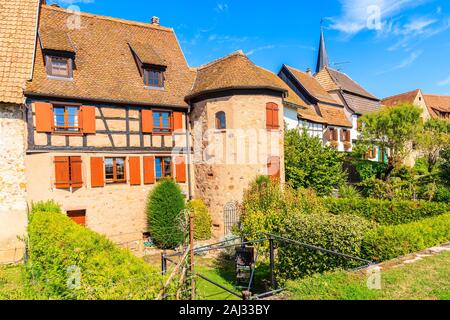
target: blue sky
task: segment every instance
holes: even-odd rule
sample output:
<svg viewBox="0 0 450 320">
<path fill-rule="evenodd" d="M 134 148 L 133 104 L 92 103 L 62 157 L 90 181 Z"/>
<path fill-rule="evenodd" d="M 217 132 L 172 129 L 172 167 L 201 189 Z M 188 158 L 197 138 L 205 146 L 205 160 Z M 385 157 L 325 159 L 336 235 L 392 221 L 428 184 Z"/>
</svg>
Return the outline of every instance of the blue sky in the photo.
<svg viewBox="0 0 450 320">
<path fill-rule="evenodd" d="M 65 7 L 71 4 L 79 6 L 82 11 L 144 22 L 149 22 L 152 16 L 160 17 L 161 25 L 174 28 L 190 66 L 198 66 L 237 50 L 242 50 L 258 65 L 277 72 L 283 63 L 305 70 L 309 67 L 314 68 L 316 60 L 321 18 L 323 18 L 327 48 L 332 65 L 346 73 L 372 93 L 381 98 L 419 88 L 427 93 L 450 94 L 450 0 L 324 0 L 320 1 L 294 0 L 261 1 L 245 0 L 215 0 L 193 1 L 172 0 L 160 1 L 136 0 L 49 0 L 48 3 L 56 2 Z"/>
</svg>

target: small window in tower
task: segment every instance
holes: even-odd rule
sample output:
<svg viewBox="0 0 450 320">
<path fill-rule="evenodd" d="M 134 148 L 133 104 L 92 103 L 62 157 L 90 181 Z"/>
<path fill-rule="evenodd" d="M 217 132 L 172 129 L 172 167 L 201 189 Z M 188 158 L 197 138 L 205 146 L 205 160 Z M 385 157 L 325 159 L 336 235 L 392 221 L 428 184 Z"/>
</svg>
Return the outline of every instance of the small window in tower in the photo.
<svg viewBox="0 0 450 320">
<path fill-rule="evenodd" d="M 226 116 L 225 112 L 221 112 L 223 111 L 216 113 L 215 121 L 215 125 L 216 129 L 221 130 L 225 130 L 226 128 Z"/>
</svg>

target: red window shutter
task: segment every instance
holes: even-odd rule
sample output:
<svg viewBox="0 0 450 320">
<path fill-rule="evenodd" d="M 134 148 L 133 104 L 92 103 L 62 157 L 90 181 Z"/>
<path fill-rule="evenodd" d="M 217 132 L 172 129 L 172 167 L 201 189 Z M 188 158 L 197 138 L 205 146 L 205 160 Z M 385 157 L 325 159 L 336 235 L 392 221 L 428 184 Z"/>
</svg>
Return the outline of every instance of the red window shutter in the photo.
<svg viewBox="0 0 450 320">
<path fill-rule="evenodd" d="M 70 157 L 71 180 L 71 184 L 73 188 L 80 188 L 83 186 L 82 167 L 82 161 L 81 157 L 77 156 L 73 156 L 75 157 Z"/>
<path fill-rule="evenodd" d="M 176 181 L 179 183 L 186 183 L 186 165 L 185 158 L 184 156 L 180 156 L 176 158 Z"/>
<path fill-rule="evenodd" d="M 144 173 L 144 184 L 154 184 L 155 182 L 155 159 L 153 156 L 143 157 Z"/>
<path fill-rule="evenodd" d="M 55 187 L 58 189 L 66 189 L 70 188 L 70 172 L 69 157 L 56 157 L 54 158 L 55 168 Z"/>
<path fill-rule="evenodd" d="M 184 129 L 183 128 L 183 120 L 182 122 L 183 117 L 183 113 L 181 112 L 174 112 L 173 115 L 173 130 L 175 131 Z"/>
<path fill-rule="evenodd" d="M 35 105 L 36 128 L 36 131 L 39 132 L 51 133 L 53 130 L 53 124 L 54 120 L 53 113 L 53 108 L 52 104 L 48 103 L 36 102 Z"/>
<path fill-rule="evenodd" d="M 76 211 L 69 211 L 67 212 L 67 216 L 75 223 L 82 226 L 86 226 L 86 211 L 84 210 L 78 210 Z"/>
<path fill-rule="evenodd" d="M 104 165 L 103 158 L 92 157 L 90 163 L 91 161 L 91 185 L 93 188 L 98 187 L 104 187 L 105 183 L 104 172 Z"/>
<path fill-rule="evenodd" d="M 130 185 L 141 185 L 140 163 L 140 157 L 130 157 L 129 160 L 130 180 Z"/>
<path fill-rule="evenodd" d="M 268 161 L 268 175 L 273 178 L 276 179 L 280 179 L 281 173 L 280 175 L 281 170 L 280 157 L 279 157 L 273 156 L 275 157 L 270 157 Z"/>
<path fill-rule="evenodd" d="M 153 114 L 152 110 L 143 109 L 142 112 L 141 116 L 142 118 L 142 132 L 145 133 L 152 133 L 153 131 Z"/>
<path fill-rule="evenodd" d="M 277 104 L 273 103 L 267 103 L 266 106 L 267 129 L 277 129 L 280 127 L 279 122 L 279 109 Z"/>
<path fill-rule="evenodd" d="M 345 140 L 345 135 L 346 133 L 343 128 L 342 130 L 341 128 L 340 133 L 340 140 L 343 141 Z"/>
<path fill-rule="evenodd" d="M 96 132 L 96 107 L 92 106 L 82 106 L 81 109 L 81 117 L 80 125 L 84 134 L 95 134 Z"/>
</svg>

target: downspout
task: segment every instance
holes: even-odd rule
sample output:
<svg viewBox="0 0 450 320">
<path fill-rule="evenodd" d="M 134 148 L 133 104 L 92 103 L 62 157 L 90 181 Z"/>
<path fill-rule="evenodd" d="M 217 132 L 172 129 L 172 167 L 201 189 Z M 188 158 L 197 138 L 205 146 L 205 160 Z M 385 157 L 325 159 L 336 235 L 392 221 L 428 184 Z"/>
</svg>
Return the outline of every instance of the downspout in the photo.
<svg viewBox="0 0 450 320">
<path fill-rule="evenodd" d="M 186 132 L 186 144 L 188 152 L 187 154 L 188 168 L 188 199 L 192 201 L 192 185 L 191 176 L 192 178 L 191 171 L 191 159 L 192 161 L 191 152 L 191 141 L 190 121 L 191 106 L 189 103 L 188 110 L 188 111 L 185 118 Z"/>
</svg>

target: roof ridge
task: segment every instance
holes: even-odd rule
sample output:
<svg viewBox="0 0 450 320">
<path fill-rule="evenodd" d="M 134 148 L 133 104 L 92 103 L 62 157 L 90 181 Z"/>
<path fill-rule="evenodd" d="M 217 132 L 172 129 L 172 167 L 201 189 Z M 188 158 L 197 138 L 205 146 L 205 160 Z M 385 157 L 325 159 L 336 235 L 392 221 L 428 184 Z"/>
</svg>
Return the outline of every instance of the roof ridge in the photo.
<svg viewBox="0 0 450 320">
<path fill-rule="evenodd" d="M 111 21 L 113 22 L 131 25 L 148 28 L 152 29 L 156 29 L 162 31 L 170 32 L 174 32 L 173 28 L 171 28 L 160 26 L 153 25 L 149 23 L 146 23 L 137 21 L 129 20 L 107 16 L 89 13 L 80 11 L 79 14 L 90 18 L 94 18 L 98 19 Z M 70 13 L 67 9 L 50 5 L 44 5 L 43 3 L 42 7 L 52 10 L 66 13 Z"/>
<path fill-rule="evenodd" d="M 392 99 L 393 98 L 402 96 L 408 94 L 419 91 L 421 91 L 421 89 L 416 89 L 414 90 L 413 90 L 402 93 L 390 96 L 383 98 L 382 100 Z"/>
<path fill-rule="evenodd" d="M 442 97 L 446 97 L 450 98 L 450 95 L 442 94 L 423 94 L 423 96 L 435 96 Z"/>
<path fill-rule="evenodd" d="M 248 59 L 248 58 L 241 49 L 236 51 L 231 53 L 227 55 L 212 61 L 202 65 L 196 68 L 197 70 L 201 70 L 209 67 L 217 63 L 225 60 L 234 56 L 242 56 Z"/>
</svg>

